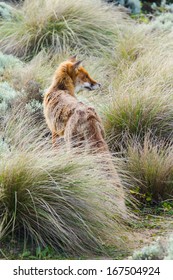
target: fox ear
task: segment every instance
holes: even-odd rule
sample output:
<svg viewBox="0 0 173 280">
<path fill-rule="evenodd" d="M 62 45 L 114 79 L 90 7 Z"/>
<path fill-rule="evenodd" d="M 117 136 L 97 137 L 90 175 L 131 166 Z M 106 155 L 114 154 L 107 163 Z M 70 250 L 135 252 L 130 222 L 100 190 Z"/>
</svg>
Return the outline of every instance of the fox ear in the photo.
<svg viewBox="0 0 173 280">
<path fill-rule="evenodd" d="M 69 57 L 69 59 L 68 60 L 72 62 L 76 62 L 77 56 L 78 55 L 76 55 Z"/>
<path fill-rule="evenodd" d="M 78 61 L 73 64 L 73 68 L 76 69 L 79 67 L 82 62 L 82 60 L 80 61 Z"/>
</svg>

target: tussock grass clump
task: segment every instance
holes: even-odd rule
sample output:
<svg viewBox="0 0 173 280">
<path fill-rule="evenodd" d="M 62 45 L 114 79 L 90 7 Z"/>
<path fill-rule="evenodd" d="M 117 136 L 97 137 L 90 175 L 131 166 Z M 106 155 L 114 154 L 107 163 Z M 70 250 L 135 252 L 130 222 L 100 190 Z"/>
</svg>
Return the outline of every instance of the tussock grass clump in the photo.
<svg viewBox="0 0 173 280">
<path fill-rule="evenodd" d="M 144 91 L 139 94 L 135 92 L 134 94 L 132 93 L 117 96 L 110 105 L 107 106 L 104 110 L 105 115 L 104 124 L 107 135 L 109 142 L 110 148 L 115 151 L 119 146 L 124 145 L 126 146 L 128 138 L 126 136 L 128 135 L 133 138 L 133 137 L 137 137 L 139 141 L 143 141 L 145 134 L 149 132 L 161 139 L 171 139 L 172 135 L 173 123 L 172 95 L 153 95 L 149 92 Z"/>
<path fill-rule="evenodd" d="M 158 31 L 153 32 L 145 25 L 140 25 L 129 22 L 128 26 L 124 27 L 118 34 L 115 47 L 111 54 L 106 53 L 100 63 L 104 72 L 108 75 L 109 81 L 108 93 L 111 94 L 111 89 L 113 89 L 113 95 L 128 93 L 131 93 L 133 87 L 133 92 L 141 93 L 145 89 L 149 90 L 153 93 L 157 94 L 160 92 L 164 93 L 170 91 L 172 84 L 171 73 L 173 68 L 173 64 L 171 59 L 172 51 L 172 40 L 171 35 L 166 32 Z"/>
<path fill-rule="evenodd" d="M 5 20 L 0 23 L 0 27 L 1 47 L 4 51 L 12 53 L 18 56 L 28 56 L 30 57 L 39 52 L 41 49 L 46 48 L 56 49 L 56 52 L 65 50 L 68 47 L 75 49 L 76 47 L 86 52 L 90 53 L 94 52 L 98 53 L 102 47 L 113 47 L 113 43 L 117 28 L 115 27 L 119 24 L 122 17 L 120 13 L 116 13 L 114 8 L 105 4 L 100 1 L 93 1 L 89 0 L 85 1 L 79 0 L 68 0 L 70 1 L 55 0 L 31 1 L 25 0 L 23 6 L 16 14 L 14 18 L 10 22 Z M 107 21 L 108 18 L 112 20 Z"/>
<path fill-rule="evenodd" d="M 146 203 L 147 201 L 151 204 L 158 203 L 165 199 L 172 198 L 172 147 L 173 115 L 172 105 L 173 103 L 173 81 L 172 79 L 173 63 L 171 58 L 172 54 L 172 40 L 170 36 L 164 32 L 151 32 L 145 27 L 136 26 L 130 34 L 122 33 L 117 42 L 115 53 L 113 55 L 112 64 L 109 56 L 110 68 L 109 75 L 110 83 L 107 91 L 104 105 L 101 104 L 101 111 L 103 115 L 103 120 L 110 149 L 115 152 L 119 150 L 126 163 L 125 168 L 123 172 L 130 172 L 131 176 L 129 183 L 134 186 L 133 191 L 141 201 Z M 150 135 L 150 141 L 146 139 L 146 135 Z M 132 26 L 127 27 L 130 31 Z"/>
<path fill-rule="evenodd" d="M 136 24 L 136 22 L 134 27 L 134 22 L 129 22 L 128 26 L 127 26 L 118 32 L 118 34 L 116 42 L 116 47 L 112 53 L 110 54 L 112 55 L 107 54 L 107 66 L 110 68 L 106 70 L 112 69 L 112 72 L 114 69 L 114 74 L 118 72 L 121 73 L 126 69 L 134 62 L 135 62 L 138 57 L 140 57 L 153 47 L 153 41 L 155 41 L 155 35 L 152 34 L 146 30 L 146 28 Z"/>
<path fill-rule="evenodd" d="M 111 76 L 112 81 L 109 88 L 109 98 L 107 98 L 107 106 L 103 107 L 104 121 L 106 132 L 110 141 L 110 146 L 112 150 L 116 150 L 117 146 L 116 140 L 122 144 L 124 135 L 128 134 L 132 137 L 137 136 L 139 140 L 143 138 L 146 133 L 151 132 L 160 139 L 169 140 L 172 136 L 173 118 L 172 101 L 173 103 L 172 92 L 173 84 L 171 74 L 173 70 L 171 43 L 171 39 L 161 32 L 158 42 L 154 36 L 151 36 L 151 41 L 148 46 L 143 48 L 140 52 L 136 45 L 137 54 L 136 58 L 128 61 L 128 57 L 123 59 L 119 66 L 115 67 L 113 73 L 113 67 Z"/>
<path fill-rule="evenodd" d="M 165 145 L 165 142 L 160 143 L 157 141 L 151 141 L 147 136 L 144 141 L 143 146 L 137 142 L 133 141 L 129 146 L 127 150 L 126 161 L 125 167 L 129 174 L 129 177 L 132 188 L 142 202 L 147 203 L 155 204 L 167 199 L 172 199 L 173 193 L 173 147 L 170 145 Z"/>
<path fill-rule="evenodd" d="M 114 176 L 114 180 L 104 172 L 104 167 L 99 164 L 101 160 L 98 156 L 68 152 L 63 148 L 56 151 L 51 149 L 47 141 L 43 141 L 44 132 L 43 128 L 39 130 L 36 125 L 30 120 L 18 114 L 9 120 L 6 126 L 4 136 L 4 140 L 7 144 L 6 152 L 2 149 L 0 152 L 0 234 L 1 239 L 11 232 L 15 237 L 20 235 L 20 240 L 26 242 L 28 238 L 33 240 L 34 244 L 53 247 L 68 255 L 73 254 L 78 254 L 86 252 L 96 252 L 101 249 L 102 243 L 109 244 L 113 242 L 116 247 L 122 246 L 122 234 L 124 226 L 124 220 L 121 215 L 121 210 L 118 204 L 121 200 Z M 117 176 L 117 181 L 119 185 L 119 179 Z"/>
<path fill-rule="evenodd" d="M 152 32 L 144 25 L 140 25 L 129 20 L 128 25 L 121 27 L 117 33 L 115 48 L 110 52 L 105 52 L 100 60 L 100 67 L 105 74 L 106 72 L 104 83 L 107 81 L 109 86 L 106 88 L 114 88 L 117 92 L 124 85 L 124 89 L 128 88 L 127 87 L 133 80 L 138 78 L 138 70 L 137 68 L 138 60 L 143 60 L 140 67 L 142 72 L 142 65 L 147 65 L 146 67 L 150 68 L 150 64 L 151 60 L 157 62 L 154 57 L 158 56 L 157 59 L 160 59 L 165 52 L 165 56 L 169 53 L 171 44 L 171 39 L 168 39 L 164 32 Z M 145 55 L 151 54 L 149 60 L 145 59 Z M 161 50 L 163 46 L 164 52 Z M 136 75 L 133 78 L 133 73 Z"/>
</svg>

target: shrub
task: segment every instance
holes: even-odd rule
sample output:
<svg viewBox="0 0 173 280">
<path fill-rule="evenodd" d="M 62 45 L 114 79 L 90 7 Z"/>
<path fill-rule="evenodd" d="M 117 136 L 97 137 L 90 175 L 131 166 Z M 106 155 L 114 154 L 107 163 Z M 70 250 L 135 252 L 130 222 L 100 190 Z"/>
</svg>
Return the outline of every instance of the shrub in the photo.
<svg viewBox="0 0 173 280">
<path fill-rule="evenodd" d="M 0 154 L 7 152 L 9 149 L 7 142 L 6 144 L 3 138 L 0 138 Z"/>
<path fill-rule="evenodd" d="M 26 105 L 26 107 L 25 107 L 28 112 L 33 113 L 40 114 L 41 112 L 43 116 L 43 108 L 42 103 L 41 103 L 38 101 L 34 99 L 32 100 L 28 103 Z"/>
<path fill-rule="evenodd" d="M 141 10 L 141 2 L 138 0 L 106 0 L 106 2 L 111 3 L 115 3 L 115 5 L 119 5 L 119 4 L 127 8 L 131 11 L 132 14 L 139 14 Z"/>
<path fill-rule="evenodd" d="M 3 74 L 5 70 L 9 70 L 15 67 L 16 66 L 22 65 L 21 64 L 20 60 L 15 57 L 11 55 L 6 55 L 1 52 L 0 53 L 0 75 L 4 75 Z"/>
<path fill-rule="evenodd" d="M 155 243 L 149 246 L 147 246 L 138 251 L 136 251 L 133 255 L 133 259 L 136 260 L 162 260 L 164 257 L 164 249 L 161 244 L 158 242 Z"/>
<path fill-rule="evenodd" d="M 16 97 L 17 97 L 18 93 L 6 82 L 2 82 L 1 84 L 0 82 L 0 106 L 1 118 L 3 114 L 5 114 L 6 111 L 10 106 Z"/>
<path fill-rule="evenodd" d="M 141 2 L 138 0 L 119 0 L 118 2 L 122 5 L 130 9 L 131 13 L 134 14 L 139 14 L 141 10 Z"/>
<path fill-rule="evenodd" d="M 171 260 L 173 260 L 173 236 L 172 234 L 169 238 L 168 242 L 167 251 L 168 253 L 166 255 L 164 259 Z"/>
<path fill-rule="evenodd" d="M 0 5 L 0 20 L 1 18 L 7 20 L 11 20 L 12 18 L 13 10 L 15 9 L 11 8 L 13 7 L 9 5 L 4 2 L 1 2 Z"/>
<path fill-rule="evenodd" d="M 173 239 L 171 234 L 170 236 L 166 236 L 163 241 L 160 237 L 158 241 L 157 241 L 148 246 L 145 247 L 138 251 L 134 252 L 133 256 L 132 258 L 136 260 L 172 260 L 173 258 L 173 253 L 172 255 L 173 249 Z"/>
<path fill-rule="evenodd" d="M 44 48 L 55 49 L 57 53 L 64 50 L 68 47 L 74 49 L 78 48 L 88 53 L 100 53 L 101 47 L 113 47 L 115 34 L 116 36 L 117 29 L 116 27 L 120 22 L 121 15 L 115 12 L 114 9 L 105 5 L 100 1 L 93 1 L 89 0 L 85 1 L 79 0 L 78 1 L 74 0 L 66 1 L 58 0 L 31 1 L 25 0 L 25 1 L 22 7 L 15 15 L 12 21 L 9 22 L 4 20 L 0 24 L 0 37 L 3 38 L 0 45 L 3 50 L 20 56 L 28 56 L 30 57 L 34 55 Z M 112 20 L 107 21 L 108 18 Z"/>
<path fill-rule="evenodd" d="M 173 14 L 171 13 L 164 13 L 160 15 L 155 18 L 151 23 L 150 27 L 155 30 L 156 29 L 161 29 L 170 31 L 172 30 L 173 18 Z"/>
<path fill-rule="evenodd" d="M 101 249 L 102 243 L 107 244 L 114 243 L 118 249 L 122 239 L 124 220 L 122 217 L 120 206 L 122 199 L 119 195 L 119 192 L 116 181 L 119 185 L 119 179 L 114 176 L 114 180 L 103 171 L 103 164 L 101 167 L 99 162 L 104 160 L 97 156 L 70 152 L 70 153 L 61 148 L 56 151 L 51 149 L 48 143 L 42 138 L 45 133 L 43 128 L 38 129 L 33 121 L 17 113 L 13 118 L 8 121 L 4 135 L 4 139 L 10 149 L 4 153 L 1 149 L 0 159 L 0 220 L 1 238 L 5 238 L 12 231 L 14 239 L 18 236 L 23 242 L 27 242 L 28 236 L 36 244 L 40 246 L 51 246 L 68 255 L 79 254 L 86 252 L 96 252 Z"/>
<path fill-rule="evenodd" d="M 39 83 L 38 85 L 35 81 L 30 81 L 21 92 L 19 92 L 14 89 L 6 82 L 4 82 L 0 83 L 0 114 L 1 112 L 0 121 L 0 125 L 3 125 L 3 121 L 10 116 L 12 110 L 18 106 L 22 107 L 24 112 L 28 112 L 30 115 L 34 115 L 38 119 L 36 120 L 42 119 L 43 121 L 43 115 L 42 98 L 42 94 L 40 91 Z"/>
<path fill-rule="evenodd" d="M 5 100 L 6 102 L 10 101 L 10 100 L 15 98 L 17 94 L 16 91 L 11 88 L 7 82 L 1 82 L 0 85 L 0 101 L 1 101 Z"/>
</svg>

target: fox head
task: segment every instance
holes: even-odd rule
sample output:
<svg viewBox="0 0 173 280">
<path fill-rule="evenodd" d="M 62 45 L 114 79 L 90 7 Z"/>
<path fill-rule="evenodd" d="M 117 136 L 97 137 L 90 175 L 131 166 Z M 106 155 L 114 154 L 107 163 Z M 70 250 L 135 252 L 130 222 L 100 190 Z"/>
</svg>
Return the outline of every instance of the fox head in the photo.
<svg viewBox="0 0 173 280">
<path fill-rule="evenodd" d="M 72 56 L 74 57 L 70 57 L 66 62 L 67 69 L 66 69 L 68 74 L 72 80 L 75 88 L 75 91 L 79 91 L 83 89 L 92 90 L 93 90 L 97 89 L 101 87 L 101 84 L 96 81 L 90 77 L 89 73 L 85 70 L 85 68 L 81 65 L 82 61 L 77 61 L 76 56 Z"/>
</svg>

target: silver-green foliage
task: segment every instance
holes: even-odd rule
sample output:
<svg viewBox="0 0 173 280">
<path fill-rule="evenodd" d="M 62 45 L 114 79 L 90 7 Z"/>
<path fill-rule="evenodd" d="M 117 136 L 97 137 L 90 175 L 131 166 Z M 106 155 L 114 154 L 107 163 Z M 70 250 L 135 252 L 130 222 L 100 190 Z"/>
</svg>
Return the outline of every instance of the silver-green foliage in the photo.
<svg viewBox="0 0 173 280">
<path fill-rule="evenodd" d="M 173 235 L 171 235 L 169 239 L 168 245 L 167 248 L 167 252 L 168 252 L 164 259 L 171 260 L 173 260 Z"/>
<path fill-rule="evenodd" d="M 115 5 L 121 5 L 127 8 L 131 11 L 132 14 L 139 14 L 141 10 L 141 2 L 138 0 L 105 0 L 109 3 L 115 3 Z"/>
<path fill-rule="evenodd" d="M 4 2 L 1 2 L 0 5 L 0 18 L 7 19 L 5 20 L 10 20 L 12 16 L 13 10 L 13 8 L 9 5 Z"/>
<path fill-rule="evenodd" d="M 122 5 L 129 8 L 133 14 L 139 14 L 141 10 L 141 4 L 139 0 L 119 0 L 118 2 Z"/>
<path fill-rule="evenodd" d="M 34 99 L 32 100 L 28 103 L 26 104 L 26 108 L 28 112 L 33 113 L 37 113 L 37 112 L 42 110 L 43 107 L 41 103 L 37 100 Z"/>
<path fill-rule="evenodd" d="M 143 248 L 139 251 L 136 251 L 133 255 L 133 259 L 138 260 L 158 260 L 163 259 L 164 255 L 163 249 L 161 245 L 158 243 L 154 243 L 156 244 L 153 244 L 149 246 L 147 246 Z"/>
<path fill-rule="evenodd" d="M 6 82 L 1 82 L 0 85 L 0 110 L 1 114 L 4 114 L 5 112 L 8 108 L 11 102 L 17 97 L 18 93 Z"/>
<path fill-rule="evenodd" d="M 0 53 L 0 75 L 2 75 L 4 71 L 5 70 L 10 69 L 21 64 L 22 64 L 20 60 L 12 55 L 8 55 L 4 54 L 1 52 Z"/>
<path fill-rule="evenodd" d="M 1 154 L 6 153 L 9 149 L 8 145 L 1 136 L 0 139 L 0 156 L 1 158 Z"/>
<path fill-rule="evenodd" d="M 154 29 L 170 30 L 173 30 L 173 13 L 169 12 L 165 13 L 163 13 L 155 18 L 155 20 L 151 23 L 151 27 Z"/>
<path fill-rule="evenodd" d="M 134 252 L 132 258 L 136 260 L 173 260 L 173 235 L 170 235 L 164 242 L 160 240 L 157 241 L 149 246 L 147 246 L 138 251 Z"/>
</svg>

